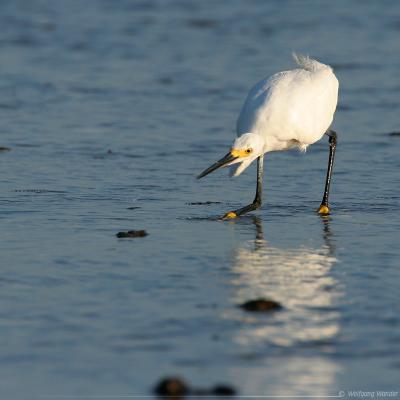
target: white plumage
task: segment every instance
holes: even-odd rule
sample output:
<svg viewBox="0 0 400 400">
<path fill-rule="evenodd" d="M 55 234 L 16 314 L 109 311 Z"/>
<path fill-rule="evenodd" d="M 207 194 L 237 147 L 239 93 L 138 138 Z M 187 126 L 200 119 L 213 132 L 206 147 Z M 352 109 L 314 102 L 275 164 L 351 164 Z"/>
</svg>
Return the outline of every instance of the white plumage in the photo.
<svg viewBox="0 0 400 400">
<path fill-rule="evenodd" d="M 238 137 L 234 142 L 228 154 L 201 173 L 197 178 L 201 178 L 221 167 L 232 166 L 231 175 L 236 176 L 240 175 L 254 160 L 258 160 L 256 196 L 252 204 L 226 214 L 223 218 L 233 218 L 261 207 L 261 200 L 263 165 L 264 153 L 297 148 L 304 152 L 309 145 L 321 139 L 325 133 L 329 136 L 330 149 L 326 182 L 323 199 L 318 212 L 322 214 L 329 214 L 328 199 L 337 136 L 334 131 L 329 130 L 337 104 L 339 83 L 331 67 L 306 56 L 293 54 L 298 67 L 292 70 L 280 72 L 257 83 L 250 91 L 241 110 L 237 123 L 237 133 Z"/>
<path fill-rule="evenodd" d="M 259 81 L 250 91 L 241 110 L 237 123 L 237 136 L 250 132 L 262 136 L 264 143 L 263 152 L 285 150 L 296 147 L 305 152 L 308 145 L 312 144 L 321 139 L 330 126 L 332 122 L 337 103 L 339 83 L 330 66 L 324 64 L 305 56 L 293 54 L 295 60 L 299 68 L 277 73 L 270 77 Z M 237 176 L 251 163 L 246 160 L 246 164 L 238 167 L 233 175 Z"/>
</svg>

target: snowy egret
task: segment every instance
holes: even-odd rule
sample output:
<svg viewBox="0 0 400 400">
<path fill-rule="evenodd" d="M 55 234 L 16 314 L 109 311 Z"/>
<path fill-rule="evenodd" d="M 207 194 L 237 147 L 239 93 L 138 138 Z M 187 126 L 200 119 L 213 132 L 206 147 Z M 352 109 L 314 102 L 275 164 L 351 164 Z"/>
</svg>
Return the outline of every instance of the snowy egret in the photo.
<svg viewBox="0 0 400 400">
<path fill-rule="evenodd" d="M 256 194 L 254 200 L 251 204 L 225 214 L 222 219 L 234 218 L 261 207 L 262 191 L 263 165 L 264 154 L 268 152 L 285 150 L 297 148 L 304 152 L 308 146 L 318 141 L 326 134 L 329 138 L 330 149 L 324 194 L 318 213 L 323 214 L 329 214 L 328 198 L 337 139 L 336 132 L 330 129 L 337 103 L 339 83 L 330 66 L 326 65 L 306 56 L 292 54 L 299 68 L 277 73 L 272 76 L 257 83 L 249 92 L 237 121 L 237 133 L 238 137 L 234 142 L 229 152 L 225 156 L 205 170 L 197 178 L 199 179 L 222 167 L 235 165 L 231 171 L 231 176 L 238 176 L 257 158 L 257 181 Z"/>
</svg>

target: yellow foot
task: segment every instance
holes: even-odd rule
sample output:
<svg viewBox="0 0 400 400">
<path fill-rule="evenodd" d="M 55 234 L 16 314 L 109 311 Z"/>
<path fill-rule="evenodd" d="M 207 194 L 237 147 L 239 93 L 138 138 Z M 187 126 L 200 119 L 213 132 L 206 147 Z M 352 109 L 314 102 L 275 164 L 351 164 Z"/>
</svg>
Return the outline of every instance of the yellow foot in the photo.
<svg viewBox="0 0 400 400">
<path fill-rule="evenodd" d="M 231 211 L 227 213 L 222 216 L 221 219 L 224 220 L 233 219 L 238 217 L 238 215 L 233 211 Z"/>
<path fill-rule="evenodd" d="M 317 212 L 322 215 L 328 215 L 330 212 L 330 210 L 328 206 L 326 205 L 320 205 L 319 210 L 318 208 Z"/>
</svg>

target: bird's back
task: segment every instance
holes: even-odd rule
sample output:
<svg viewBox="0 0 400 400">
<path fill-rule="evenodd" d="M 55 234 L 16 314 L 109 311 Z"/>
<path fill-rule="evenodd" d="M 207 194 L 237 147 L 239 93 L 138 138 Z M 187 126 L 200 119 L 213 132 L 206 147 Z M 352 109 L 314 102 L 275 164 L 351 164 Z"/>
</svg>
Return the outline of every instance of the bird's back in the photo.
<svg viewBox="0 0 400 400">
<path fill-rule="evenodd" d="M 330 126 L 332 122 L 337 103 L 338 93 L 338 81 L 330 67 L 307 57 L 294 55 L 299 68 L 293 70 L 281 72 L 259 82 L 250 90 L 237 122 L 237 131 L 238 135 L 248 132 L 257 133 L 263 135 L 266 141 L 266 151 L 282 150 L 296 146 L 304 148 L 320 139 Z"/>
</svg>

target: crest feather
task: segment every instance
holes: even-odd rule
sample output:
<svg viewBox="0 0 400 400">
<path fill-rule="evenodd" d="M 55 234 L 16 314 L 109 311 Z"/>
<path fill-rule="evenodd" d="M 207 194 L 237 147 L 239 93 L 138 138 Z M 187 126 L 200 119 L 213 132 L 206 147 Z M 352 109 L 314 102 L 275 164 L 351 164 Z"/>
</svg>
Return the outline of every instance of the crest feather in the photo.
<svg viewBox="0 0 400 400">
<path fill-rule="evenodd" d="M 292 54 L 295 61 L 298 66 L 303 69 L 307 71 L 313 72 L 319 69 L 332 69 L 331 67 L 325 64 L 321 63 L 316 60 L 311 58 L 307 55 L 298 54 L 294 52 Z"/>
</svg>

